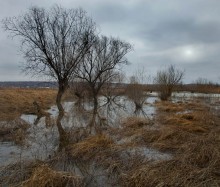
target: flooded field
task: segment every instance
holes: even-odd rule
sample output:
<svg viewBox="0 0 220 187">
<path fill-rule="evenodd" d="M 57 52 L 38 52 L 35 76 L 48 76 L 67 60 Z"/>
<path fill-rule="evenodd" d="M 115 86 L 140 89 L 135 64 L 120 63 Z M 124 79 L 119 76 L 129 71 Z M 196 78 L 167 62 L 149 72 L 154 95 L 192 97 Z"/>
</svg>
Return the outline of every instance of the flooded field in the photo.
<svg viewBox="0 0 220 187">
<path fill-rule="evenodd" d="M 166 141 L 166 137 L 172 137 L 173 133 L 184 139 L 190 135 L 184 134 L 178 135 L 179 132 L 174 129 L 170 130 L 170 125 L 166 128 L 157 123 L 165 124 L 168 119 L 170 124 L 174 120 L 179 120 L 178 123 L 189 124 L 195 119 L 197 119 L 195 111 L 197 105 L 188 106 L 191 101 L 198 103 L 202 96 L 203 104 L 210 109 L 217 110 L 219 105 L 219 95 L 216 94 L 207 96 L 207 94 L 173 93 L 172 102 L 161 105 L 160 101 L 155 93 L 149 93 L 146 98 L 141 108 L 137 108 L 133 101 L 124 96 L 118 97 L 111 101 L 108 100 L 104 97 L 99 97 L 99 108 L 94 113 L 92 101 L 78 102 L 77 101 L 65 102 L 63 104 L 65 112 L 60 122 L 63 128 L 68 135 L 70 143 L 67 147 L 67 151 L 59 151 L 61 139 L 60 128 L 56 125 L 59 118 L 59 112 L 56 106 L 52 106 L 46 111 L 50 115 L 40 117 L 32 114 L 22 114 L 19 119 L 24 123 L 29 125 L 24 138 L 24 142 L 20 145 L 12 141 L 4 141 L 0 143 L 0 164 L 2 171 L 9 165 L 15 166 L 19 163 L 22 165 L 27 162 L 33 162 L 40 161 L 50 163 L 55 170 L 74 173 L 79 179 L 83 179 L 83 183 L 89 186 L 118 186 L 114 181 L 114 176 L 118 180 L 117 172 L 121 173 L 132 170 L 132 167 L 140 167 L 148 163 L 153 164 L 159 162 L 168 162 L 175 159 L 177 147 L 173 144 L 169 145 Z M 204 127 L 200 127 L 194 131 L 207 131 Z M 168 116 L 163 119 L 163 112 L 165 116 L 168 111 L 172 119 Z M 50 166 L 41 166 L 45 169 Z M 136 166 L 129 165 L 130 162 Z M 164 131 L 165 135 L 160 133 Z M 0 171 L 1 175 L 5 175 Z"/>
<path fill-rule="evenodd" d="M 46 124 L 46 120 L 44 116 L 38 120 L 36 115 L 23 114 L 20 118 L 26 122 L 30 127 L 28 130 L 28 134 L 26 138 L 25 146 L 20 146 L 15 144 L 11 142 L 4 142 L 0 143 L 0 166 L 5 165 L 11 162 L 14 162 L 21 158 L 24 159 L 45 159 L 52 155 L 57 148 L 59 140 L 59 134 L 57 128 L 55 124 L 59 112 L 56 106 L 52 106 L 47 112 L 51 113 L 50 114 L 50 125 Z M 115 101 L 111 103 L 107 103 L 107 100 L 103 97 L 99 98 L 100 106 L 98 112 L 98 121 L 103 124 L 107 126 L 114 127 L 119 127 L 120 122 L 128 117 L 135 116 L 143 117 L 147 119 L 152 119 L 156 112 L 155 106 L 155 102 L 159 100 L 156 93 L 149 93 L 149 97 L 147 97 L 144 103 L 142 108 L 138 110 L 135 107 L 134 103 L 125 97 L 118 97 Z M 91 102 L 81 103 L 80 106 L 75 102 L 64 102 L 63 105 L 65 110 L 65 114 L 61 122 L 64 128 L 68 129 L 81 128 L 86 128 L 91 120 L 92 116 L 93 103 Z M 187 93 L 173 93 L 173 101 L 196 99 L 201 97 L 209 101 L 212 106 L 219 107 L 215 102 L 219 101 L 220 94 L 209 94 L 191 93 L 185 92 Z M 151 158 L 151 151 L 156 155 L 156 151 L 145 148 L 143 149 L 137 149 L 145 153 L 149 153 Z M 183 113 L 187 113 L 186 111 Z M 131 150 L 128 152 L 132 152 Z"/>
<path fill-rule="evenodd" d="M 28 130 L 28 134 L 26 138 L 25 146 L 18 146 L 10 142 L 6 142 L 0 143 L 0 165 L 4 165 L 14 161 L 16 161 L 20 158 L 27 159 L 35 158 L 33 159 L 43 159 L 47 158 L 52 155 L 54 151 L 57 148 L 59 139 L 58 140 L 59 135 L 55 123 L 59 112 L 56 106 L 52 106 L 48 111 L 50 114 L 50 123 L 48 126 L 46 123 L 46 119 L 47 118 L 43 117 L 39 120 L 36 115 L 23 114 L 20 118 L 26 122 L 30 127 Z M 100 98 L 99 100 L 101 106 L 98 112 L 99 120 L 104 122 L 106 126 L 118 126 L 122 120 L 130 116 L 139 116 L 147 118 L 152 118 L 155 113 L 155 108 L 153 105 L 157 98 L 155 97 L 151 97 L 147 98 L 142 109 L 138 111 L 135 111 L 135 107 L 132 102 L 124 97 L 119 97 L 121 98 L 117 98 L 117 103 L 109 104 L 105 105 L 105 98 Z M 65 114 L 61 122 L 64 128 L 69 129 L 79 128 L 84 127 L 86 128 L 92 116 L 92 103 L 83 103 L 80 107 L 74 102 L 63 102 Z"/>
</svg>

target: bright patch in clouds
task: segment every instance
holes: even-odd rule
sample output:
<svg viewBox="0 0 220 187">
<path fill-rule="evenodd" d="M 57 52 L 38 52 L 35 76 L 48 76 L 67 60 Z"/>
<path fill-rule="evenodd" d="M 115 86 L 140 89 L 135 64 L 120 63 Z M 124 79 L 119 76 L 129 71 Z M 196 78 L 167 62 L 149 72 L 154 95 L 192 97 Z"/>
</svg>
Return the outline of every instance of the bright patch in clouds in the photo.
<svg viewBox="0 0 220 187">
<path fill-rule="evenodd" d="M 201 48 L 198 46 L 191 46 L 186 45 L 188 46 L 180 46 L 178 47 L 165 50 L 157 51 L 158 50 L 152 51 L 148 51 L 150 52 L 145 53 L 145 57 L 153 56 L 154 57 L 168 58 L 173 60 L 173 62 L 192 62 L 197 61 L 200 57 L 201 59 L 201 52 L 200 54 Z"/>
<path fill-rule="evenodd" d="M 184 51 L 184 55 L 187 57 L 192 57 L 194 53 L 195 52 L 191 49 L 187 49 Z"/>
<path fill-rule="evenodd" d="M 181 56 L 182 56 L 184 60 L 189 61 L 193 61 L 198 59 L 199 57 L 199 51 L 196 47 L 190 46 L 186 46 L 179 49 L 179 50 L 181 54 Z"/>
</svg>

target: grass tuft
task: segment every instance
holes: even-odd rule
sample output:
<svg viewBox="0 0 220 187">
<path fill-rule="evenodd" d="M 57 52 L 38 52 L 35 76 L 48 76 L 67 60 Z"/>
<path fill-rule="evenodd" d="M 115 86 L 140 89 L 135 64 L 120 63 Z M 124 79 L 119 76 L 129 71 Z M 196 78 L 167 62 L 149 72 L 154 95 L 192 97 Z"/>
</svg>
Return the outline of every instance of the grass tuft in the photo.
<svg viewBox="0 0 220 187">
<path fill-rule="evenodd" d="M 77 176 L 72 173 L 60 171 L 56 171 L 51 169 L 48 165 L 44 164 L 34 169 L 34 170 L 30 178 L 22 183 L 22 186 L 25 187 L 44 187 L 51 186 L 56 187 L 65 186 L 69 186 L 76 187 L 83 186 L 83 182 L 81 177 Z"/>
<path fill-rule="evenodd" d="M 72 153 L 70 153 L 74 158 L 78 158 L 88 160 L 97 156 L 97 159 L 105 154 L 105 151 L 109 150 L 113 145 L 114 143 L 112 139 L 106 135 L 102 134 L 98 134 L 98 135 L 91 136 L 78 143 L 74 144 L 69 146 L 71 151 L 70 152 Z"/>
</svg>

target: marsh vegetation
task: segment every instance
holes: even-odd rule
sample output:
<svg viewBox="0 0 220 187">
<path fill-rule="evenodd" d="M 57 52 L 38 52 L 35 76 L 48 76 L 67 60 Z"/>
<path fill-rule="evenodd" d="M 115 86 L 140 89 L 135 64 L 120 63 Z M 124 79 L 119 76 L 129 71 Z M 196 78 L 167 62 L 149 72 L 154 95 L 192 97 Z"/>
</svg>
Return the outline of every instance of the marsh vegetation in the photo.
<svg viewBox="0 0 220 187">
<path fill-rule="evenodd" d="M 156 97 L 149 94 L 142 107 L 143 112 L 137 113 L 135 104 L 128 96 L 122 95 L 116 97 L 113 103 L 109 104 L 103 95 L 98 97 L 98 110 L 94 112 L 94 104 L 91 98 L 81 100 L 76 97 L 69 101 L 62 101 L 65 113 L 61 123 L 67 135 L 68 143 L 60 150 L 60 140 L 56 122 L 60 112 L 55 105 L 44 111 L 50 114 L 50 124 L 49 126 L 45 115 L 36 123 L 37 115 L 23 112 L 16 120 L 1 121 L 1 125 L 7 126 L 11 139 L 3 139 L 0 146 L 1 152 L 0 159 L 1 163 L 0 180 L 2 184 L 16 186 L 45 186 L 49 185 L 68 186 L 141 186 L 169 185 L 187 186 L 218 185 L 219 179 L 218 173 L 220 156 L 219 137 L 219 97 L 209 98 L 193 97 L 175 97 L 169 101 L 161 101 Z M 15 126 L 22 132 L 21 136 L 14 130 Z M 9 126 L 13 121 L 14 126 Z M 21 141 L 16 140 L 22 137 Z"/>
<path fill-rule="evenodd" d="M 97 35 L 95 22 L 81 9 L 66 9 L 56 6 L 48 10 L 36 7 L 31 8 L 25 15 L 15 18 L 8 18 L 3 21 L 5 29 L 21 39 L 24 55 L 27 60 L 24 70 L 53 78 L 58 82 L 58 89 L 0 89 L 0 103 L 1 107 L 0 116 L 0 141 L 0 185 L 5 186 L 126 186 L 216 186 L 220 186 L 220 160 L 219 95 L 208 94 L 202 95 L 187 92 L 183 92 L 181 82 L 185 72 L 172 66 L 165 70 L 159 70 L 154 80 L 154 89 L 143 81 L 143 73 L 131 77 L 128 85 L 123 82 L 124 77 L 121 68 L 128 63 L 126 56 L 133 48 L 129 43 L 118 38 Z"/>
</svg>

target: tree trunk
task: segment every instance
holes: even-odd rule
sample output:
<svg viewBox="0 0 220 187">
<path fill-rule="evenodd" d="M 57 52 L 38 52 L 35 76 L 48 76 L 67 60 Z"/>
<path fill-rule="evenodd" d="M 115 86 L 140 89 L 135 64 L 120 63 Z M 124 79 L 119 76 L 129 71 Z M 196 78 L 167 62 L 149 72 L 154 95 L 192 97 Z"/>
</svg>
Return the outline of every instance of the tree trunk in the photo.
<svg viewBox="0 0 220 187">
<path fill-rule="evenodd" d="M 59 112 L 60 113 L 64 113 L 64 109 L 61 103 L 62 99 L 62 97 L 65 91 L 64 87 L 60 86 L 59 85 L 58 94 L 57 92 L 56 102 Z"/>
<path fill-rule="evenodd" d="M 67 85 L 64 81 L 60 81 L 59 83 L 59 87 L 56 99 L 56 103 L 59 111 L 59 113 L 56 123 L 58 129 L 59 135 L 59 146 L 58 151 L 61 151 L 68 143 L 68 138 L 67 134 L 62 126 L 61 121 L 64 115 L 64 109 L 61 102 L 62 102 L 62 97 L 66 89 Z"/>
<path fill-rule="evenodd" d="M 97 98 L 95 94 L 93 94 L 93 111 L 92 118 L 89 124 L 90 132 L 91 133 L 97 130 L 95 129 L 97 128 L 96 125 L 96 119 L 98 107 L 98 102 Z"/>
<path fill-rule="evenodd" d="M 169 86 L 168 87 L 168 97 L 170 98 L 172 95 L 173 90 L 173 86 L 171 85 Z"/>
<path fill-rule="evenodd" d="M 67 146 L 69 142 L 69 138 L 67 134 L 63 128 L 61 122 L 62 119 L 64 115 L 64 113 L 60 112 L 59 113 L 56 123 L 58 129 L 59 135 L 59 146 L 58 151 L 60 151 Z"/>
<path fill-rule="evenodd" d="M 94 112 L 97 113 L 98 107 L 98 100 L 96 96 L 94 96 L 93 100 L 94 98 Z"/>
</svg>

